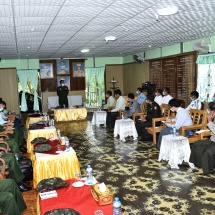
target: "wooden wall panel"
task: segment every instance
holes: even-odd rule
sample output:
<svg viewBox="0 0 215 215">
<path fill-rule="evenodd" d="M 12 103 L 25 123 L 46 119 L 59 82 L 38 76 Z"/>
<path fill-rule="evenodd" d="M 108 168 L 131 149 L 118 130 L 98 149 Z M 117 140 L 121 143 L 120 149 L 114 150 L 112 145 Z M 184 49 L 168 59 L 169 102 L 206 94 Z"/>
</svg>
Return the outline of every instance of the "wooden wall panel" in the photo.
<svg viewBox="0 0 215 215">
<path fill-rule="evenodd" d="M 113 93 L 113 90 L 111 89 L 113 85 L 109 82 L 113 79 L 114 76 L 114 79 L 118 81 L 115 85 L 120 89 L 123 95 L 124 95 L 124 91 L 123 74 L 123 65 L 106 65 L 105 73 L 106 85 L 106 90 L 112 90 Z"/>
<path fill-rule="evenodd" d="M 13 111 L 15 111 L 18 115 L 20 112 L 19 103 L 18 84 L 17 76 L 15 67 L 10 69 L 0 69 L 0 96 L 7 104 L 7 109 Z"/>
</svg>

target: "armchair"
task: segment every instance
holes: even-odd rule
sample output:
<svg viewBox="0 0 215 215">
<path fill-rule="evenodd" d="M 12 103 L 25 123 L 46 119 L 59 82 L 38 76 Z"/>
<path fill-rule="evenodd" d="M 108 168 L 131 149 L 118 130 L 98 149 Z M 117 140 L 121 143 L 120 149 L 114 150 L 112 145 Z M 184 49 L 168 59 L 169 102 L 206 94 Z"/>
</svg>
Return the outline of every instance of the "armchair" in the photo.
<svg viewBox="0 0 215 215">
<path fill-rule="evenodd" d="M 134 122 L 135 124 L 136 122 L 136 117 L 141 116 L 146 117 L 147 113 L 147 103 L 145 102 L 143 102 L 140 107 L 141 108 L 141 112 L 139 113 L 134 113 L 132 117 Z"/>
</svg>

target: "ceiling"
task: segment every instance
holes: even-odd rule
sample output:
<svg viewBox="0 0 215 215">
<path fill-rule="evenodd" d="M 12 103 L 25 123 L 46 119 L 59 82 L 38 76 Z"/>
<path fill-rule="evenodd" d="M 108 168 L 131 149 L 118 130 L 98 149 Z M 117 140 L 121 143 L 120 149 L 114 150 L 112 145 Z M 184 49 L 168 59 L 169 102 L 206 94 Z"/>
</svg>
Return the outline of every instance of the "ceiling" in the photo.
<svg viewBox="0 0 215 215">
<path fill-rule="evenodd" d="M 191 40 L 215 34 L 215 0 L 0 0 L 0 58 L 5 59 L 30 58 L 71 58 L 120 56 L 124 56 L 172 44 Z M 156 10 L 168 6 L 178 6 L 178 13 L 174 15 L 164 17 L 158 22 L 155 17 Z M 116 36 L 118 40 L 106 43 L 104 39 L 107 36 Z M 84 54 L 79 51 L 85 48 L 91 50 Z"/>
</svg>

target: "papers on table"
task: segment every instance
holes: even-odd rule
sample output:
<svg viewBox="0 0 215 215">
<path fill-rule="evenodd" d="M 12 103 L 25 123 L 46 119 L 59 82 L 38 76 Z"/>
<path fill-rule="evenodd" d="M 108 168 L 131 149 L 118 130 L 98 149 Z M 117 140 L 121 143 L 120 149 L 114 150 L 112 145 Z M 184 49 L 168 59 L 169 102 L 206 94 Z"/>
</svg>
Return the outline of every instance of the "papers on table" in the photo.
<svg viewBox="0 0 215 215">
<path fill-rule="evenodd" d="M 58 197 L 58 195 L 56 191 L 57 190 L 53 190 L 53 191 L 44 192 L 39 194 L 41 199 L 42 200 L 50 198 Z"/>
<path fill-rule="evenodd" d="M 208 129 L 206 130 L 201 130 L 194 132 L 198 134 L 205 132 L 210 132 L 210 130 Z"/>
</svg>

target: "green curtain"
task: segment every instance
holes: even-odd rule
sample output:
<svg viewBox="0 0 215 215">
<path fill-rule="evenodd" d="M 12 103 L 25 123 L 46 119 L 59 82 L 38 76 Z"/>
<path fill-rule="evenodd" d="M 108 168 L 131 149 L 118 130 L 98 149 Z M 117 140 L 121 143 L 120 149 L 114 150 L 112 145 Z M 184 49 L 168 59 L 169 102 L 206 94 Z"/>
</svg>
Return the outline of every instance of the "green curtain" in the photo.
<svg viewBox="0 0 215 215">
<path fill-rule="evenodd" d="M 34 89 L 34 111 L 38 111 L 39 109 L 38 97 L 37 92 L 38 76 L 38 71 L 36 70 L 30 70 L 30 74 L 29 72 L 28 77 Z"/>
<path fill-rule="evenodd" d="M 211 54 L 206 54 L 198 55 L 196 63 L 199 64 L 215 64 L 215 53 Z"/>
<path fill-rule="evenodd" d="M 28 110 L 26 100 L 25 94 L 25 90 L 27 83 L 27 81 L 29 78 L 34 89 L 34 110 L 39 110 L 38 100 L 37 95 L 37 91 L 36 93 L 38 79 L 37 74 L 38 71 L 36 70 L 17 70 L 18 78 L 19 76 L 20 83 L 22 87 L 22 91 L 21 107 L 21 111 L 25 111 L 24 112 Z"/>
<path fill-rule="evenodd" d="M 91 88 L 93 80 L 95 74 L 95 70 L 94 69 L 96 68 L 86 68 L 87 82 L 88 82 L 89 90 L 89 105 L 91 105 Z"/>
<path fill-rule="evenodd" d="M 95 68 L 96 70 L 95 69 L 95 74 L 97 79 L 99 90 L 99 104 L 102 105 L 102 84 L 104 80 L 104 77 L 105 67 L 101 67 L 99 68 Z"/>
</svg>

